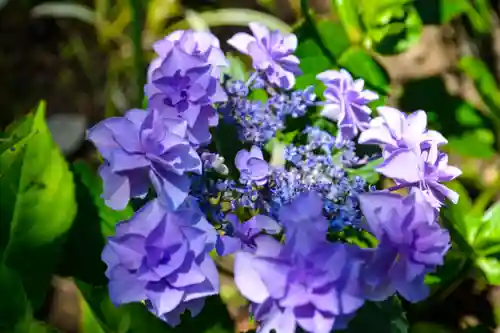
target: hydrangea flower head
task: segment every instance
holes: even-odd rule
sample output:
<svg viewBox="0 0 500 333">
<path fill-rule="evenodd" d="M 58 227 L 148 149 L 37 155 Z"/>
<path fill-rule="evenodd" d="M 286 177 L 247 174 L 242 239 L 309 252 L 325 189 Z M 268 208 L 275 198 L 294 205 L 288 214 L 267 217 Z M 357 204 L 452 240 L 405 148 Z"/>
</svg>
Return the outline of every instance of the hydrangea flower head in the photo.
<svg viewBox="0 0 500 333">
<path fill-rule="evenodd" d="M 265 75 L 268 81 L 280 88 L 289 89 L 293 87 L 295 83 L 295 75 L 302 74 L 299 65 L 299 59 L 293 54 L 297 46 L 297 38 L 294 34 L 283 35 L 278 30 L 270 31 L 263 25 L 259 23 L 250 23 L 249 26 L 254 36 L 246 33 L 238 33 L 228 40 L 228 43 L 244 54 L 249 55 L 253 61 L 253 67 Z"/>
<path fill-rule="evenodd" d="M 447 231 L 441 228 L 437 222 L 437 214 L 425 199 L 420 191 L 412 191 L 409 197 L 403 197 L 399 195 L 385 192 L 365 193 L 360 195 L 360 203 L 369 229 L 380 242 L 378 247 L 371 251 L 369 260 L 362 272 L 364 286 L 368 297 L 374 300 L 383 300 L 397 292 L 407 300 L 413 302 L 419 301 L 428 296 L 428 288 L 424 282 L 424 278 L 427 273 L 434 271 L 437 266 L 443 264 L 445 255 L 450 246 L 450 237 Z"/>
<path fill-rule="evenodd" d="M 124 117 L 115 117 L 106 119 L 89 130 L 88 139 L 93 142 L 105 160 L 100 169 L 100 174 L 103 179 L 104 191 L 103 196 L 109 206 L 117 210 L 124 209 L 131 197 L 143 197 L 147 194 L 150 184 L 153 184 L 162 202 L 170 209 L 175 209 L 185 200 L 188 195 L 190 183 L 188 172 L 201 173 L 201 162 L 199 156 L 186 139 L 186 123 L 180 119 L 172 119 L 162 118 L 158 110 L 145 111 L 136 109 L 127 112 Z"/>
<path fill-rule="evenodd" d="M 364 89 L 364 80 L 358 79 L 354 80 L 347 70 L 342 69 L 339 71 L 329 70 L 317 75 L 317 78 L 322 81 L 326 85 L 326 89 L 324 93 L 325 100 L 325 105 L 321 113 L 324 117 L 337 122 L 339 129 L 339 136 L 336 138 L 340 141 L 353 139 L 360 131 L 367 129 L 370 121 L 371 110 L 367 105 L 368 103 L 378 99 L 378 95 L 371 91 Z"/>
<path fill-rule="evenodd" d="M 281 227 L 276 221 L 269 217 L 264 215 L 256 215 L 249 220 L 243 223 L 241 223 L 236 215 L 232 214 L 228 214 L 224 219 L 228 222 L 225 227 L 225 234 L 218 237 L 216 248 L 218 254 L 222 256 L 235 253 L 240 250 L 252 251 L 255 247 L 254 239 L 264 231 L 270 234 L 276 234 L 281 231 Z"/>
<path fill-rule="evenodd" d="M 227 101 L 227 96 L 218 80 L 220 75 L 218 67 L 222 61 L 214 44 L 202 44 L 205 43 L 214 42 L 213 38 L 208 38 L 202 43 L 196 40 L 204 40 L 200 36 L 189 33 L 176 32 L 173 37 L 168 37 L 155 47 L 159 55 L 151 64 L 148 70 L 148 82 L 145 88 L 145 92 L 149 100 L 149 106 L 157 109 L 169 117 L 179 116 L 187 121 L 189 139 L 194 145 L 206 144 L 210 139 L 209 127 L 218 125 L 218 116 L 211 104 Z M 214 63 L 209 62 L 211 54 L 218 61 Z"/>
<path fill-rule="evenodd" d="M 216 294 L 219 289 L 218 272 L 209 254 L 215 243 L 216 233 L 214 229 L 197 209 L 195 205 L 187 204 L 175 212 L 166 212 L 158 201 L 154 200 L 145 205 L 131 220 L 117 224 L 115 236 L 110 238 L 101 257 L 108 267 L 105 275 L 109 278 L 109 287 L 110 297 L 114 304 L 119 305 L 132 302 L 146 301 L 150 310 L 171 325 L 176 325 L 179 321 L 179 312 L 187 307 L 191 309 L 191 314 L 199 312 L 201 298 Z"/>
<path fill-rule="evenodd" d="M 238 252 L 235 257 L 235 282 L 241 293 L 253 303 L 252 311 L 259 324 L 258 332 L 269 333 L 273 330 L 282 333 L 294 333 L 299 326 L 307 332 L 318 333 L 329 333 L 339 319 L 339 323 L 354 312 L 365 303 L 357 282 L 360 266 L 360 262 L 350 258 L 346 245 L 340 244 L 321 243 L 308 253 L 289 252 L 287 248 L 269 236 L 260 236 L 255 240 L 256 246 L 255 253 Z"/>
<path fill-rule="evenodd" d="M 240 172 L 240 180 L 244 183 L 253 182 L 257 185 L 263 185 L 267 182 L 267 178 L 269 173 L 269 165 L 264 159 L 261 149 L 256 146 L 253 146 L 250 151 L 242 149 L 236 154 L 235 161 L 236 166 Z"/>
<path fill-rule="evenodd" d="M 431 144 L 439 145 L 446 144 L 447 141 L 439 132 L 427 129 L 427 117 L 425 112 L 421 110 L 416 111 L 408 115 L 392 107 L 383 106 L 376 109 L 380 116 L 373 119 L 370 123 L 368 128 L 360 134 L 359 143 L 364 144 L 377 144 L 381 146 L 386 157 L 398 149 L 411 149 L 415 151 L 427 147 Z"/>
</svg>

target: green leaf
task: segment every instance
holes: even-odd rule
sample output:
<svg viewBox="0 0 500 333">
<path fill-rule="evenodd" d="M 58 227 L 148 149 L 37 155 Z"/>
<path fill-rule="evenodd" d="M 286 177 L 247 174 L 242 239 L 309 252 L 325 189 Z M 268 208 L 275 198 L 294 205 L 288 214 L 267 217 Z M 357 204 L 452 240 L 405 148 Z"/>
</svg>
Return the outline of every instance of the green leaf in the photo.
<svg viewBox="0 0 500 333">
<path fill-rule="evenodd" d="M 458 137 L 454 136 L 449 138 L 447 148 L 451 150 L 454 153 L 462 156 L 483 159 L 489 159 L 495 155 L 494 143 L 495 139 L 493 133 L 489 130 L 484 128 L 480 128 L 472 131 L 467 131 Z"/>
<path fill-rule="evenodd" d="M 473 245 L 478 256 L 477 261 L 478 266 L 482 268 L 490 284 L 500 285 L 500 202 L 497 202 L 485 212 L 482 222 L 483 222 L 478 232 Z"/>
<path fill-rule="evenodd" d="M 498 90 L 496 81 L 492 74 L 481 60 L 473 57 L 466 56 L 461 58 L 458 64 L 458 66 L 468 77 L 472 79 L 478 92 L 483 100 L 490 110 L 490 114 L 498 120 L 500 120 L 500 91 Z"/>
<path fill-rule="evenodd" d="M 382 302 L 367 302 L 357 313 L 353 320 L 349 324 L 348 329 L 338 332 L 345 333 L 407 333 L 409 328 L 407 320 L 400 302 L 398 298 L 394 296 L 387 300 Z"/>
<path fill-rule="evenodd" d="M 365 39 L 364 43 L 367 48 L 373 49 L 382 54 L 397 54 L 405 51 L 413 45 L 419 40 L 423 28 L 423 24 L 419 14 L 411 0 L 383 0 L 377 1 L 361 0 L 359 8 L 363 23 L 365 32 Z"/>
<path fill-rule="evenodd" d="M 493 285 L 500 285 L 500 253 L 497 253 L 495 256 L 481 257 L 476 260 L 476 263 L 478 266 L 484 273 L 489 283 Z"/>
<path fill-rule="evenodd" d="M 474 204 L 472 204 L 466 190 L 460 186 L 458 182 L 452 182 L 448 186 L 460 194 L 458 205 L 451 205 L 443 209 L 443 214 L 446 218 L 443 222 L 449 222 L 447 226 L 451 233 L 453 239 L 467 257 L 483 270 L 490 284 L 500 285 L 500 201 L 492 206 L 483 214 L 482 210 L 492 196 L 496 193 L 495 189 L 483 192 L 478 198 Z"/>
<path fill-rule="evenodd" d="M 63 333 L 56 329 L 52 327 L 51 327 L 45 323 L 38 321 L 32 318 L 30 318 L 25 321 L 15 328 L 14 331 L 4 332 L 7 333 Z M 85 333 L 87 332 L 83 332 L 81 333 Z M 97 332 L 95 333 L 99 333 L 101 332 Z"/>
<path fill-rule="evenodd" d="M 24 291 L 22 282 L 18 274 L 3 264 L 0 264 L 0 295 L 3 295 L 0 299 L 0 333 L 45 333 L 58 332 L 52 328 L 47 325 L 34 319 L 31 307 Z"/>
<path fill-rule="evenodd" d="M 296 88 L 303 89 L 310 85 L 314 85 L 316 94 L 321 95 L 325 89 L 323 84 L 318 84 L 316 75 L 329 69 L 338 68 L 336 60 L 348 48 L 350 44 L 348 36 L 340 22 L 322 19 L 310 23 L 304 22 L 293 32 L 298 36 L 299 40 L 298 46 L 295 54 L 300 60 L 300 66 L 304 74 L 297 78 Z"/>
<path fill-rule="evenodd" d="M 471 5 L 469 0 L 440 0 L 440 18 L 442 23 L 448 23 L 457 17 L 466 13 L 471 9 Z"/>
<path fill-rule="evenodd" d="M 380 92 L 387 93 L 389 88 L 390 79 L 387 73 L 382 66 L 377 63 L 366 51 L 358 47 L 352 47 L 345 51 L 339 59 L 339 64 L 350 72 L 354 76 L 364 79 L 367 84 Z"/>
<path fill-rule="evenodd" d="M 359 176 L 366 180 L 368 183 L 373 184 L 377 183 L 380 177 L 380 175 L 375 169 L 381 162 L 382 164 L 383 159 L 376 159 L 378 160 L 371 161 L 359 168 L 355 169 L 347 169 L 346 172 L 351 176 Z"/>
<path fill-rule="evenodd" d="M 25 320 L 30 311 L 30 307 L 21 281 L 16 273 L 4 265 L 0 265 L 0 295 L 2 295 L 0 299 L 0 332 L 7 332 L 11 331 L 22 322 Z"/>
<path fill-rule="evenodd" d="M 363 32 L 361 28 L 361 24 L 359 20 L 358 9 L 358 5 L 356 0 L 332 0 L 336 7 L 337 12 L 348 36 L 351 44 L 356 45 L 362 41 L 363 37 Z"/>
<path fill-rule="evenodd" d="M 458 232 L 457 236 L 461 239 L 454 239 L 466 254 L 472 251 L 470 244 L 473 243 L 479 229 L 481 221 L 481 216 L 472 211 L 472 203 L 467 191 L 458 181 L 448 182 L 447 186 L 459 194 L 459 200 L 457 204 L 451 205 L 446 205 L 442 210 L 442 214 L 453 225 L 449 226 Z"/>
<path fill-rule="evenodd" d="M 232 55 L 233 54 L 229 53 L 225 55 L 229 62 L 229 66 L 227 68 L 223 73 L 229 75 L 232 79 L 237 80 L 243 81 L 245 82 L 248 78 L 246 67 L 240 57 Z"/>
<path fill-rule="evenodd" d="M 80 187 L 79 190 L 88 191 L 88 195 L 90 195 L 94 205 L 97 209 L 101 223 L 101 228 L 105 237 L 113 235 L 114 233 L 116 223 L 131 218 L 135 212 L 129 204 L 123 211 L 116 211 L 107 206 L 101 196 L 103 192 L 102 180 L 85 162 L 75 162 L 72 166 L 73 171 L 80 181 L 80 185 L 84 185 L 85 189 Z"/>
<path fill-rule="evenodd" d="M 78 206 L 78 211 L 64 247 L 63 256 L 57 274 L 64 276 L 72 276 L 82 281 L 95 285 L 103 285 L 108 282 L 104 274 L 106 266 L 101 259 L 101 255 L 107 237 L 114 234 L 116 223 L 131 218 L 135 211 L 129 206 L 121 211 L 116 211 L 108 207 L 101 197 L 102 189 L 102 182 L 100 177 L 83 162 L 75 162 L 72 166 L 72 170 L 75 177 L 76 195 Z"/>
<path fill-rule="evenodd" d="M 468 103 L 462 103 L 456 110 L 456 117 L 459 124 L 464 126 L 473 127 L 478 127 L 483 125 L 483 119 L 480 115 L 478 110 Z"/>
<path fill-rule="evenodd" d="M 30 114 L 21 121 L 7 129 L 6 136 L 14 138 L 30 138 L 26 140 L 14 139 L 15 143 L 11 149 L 4 150 L 0 155 L 0 192 L 2 196 L 0 203 L 0 254 L 4 263 L 19 273 L 23 282 L 26 293 L 35 310 L 42 304 L 53 272 L 59 258 L 59 253 L 67 232 L 71 226 L 76 212 L 76 206 L 73 177 L 64 158 L 52 140 L 44 120 L 45 103 L 41 102 L 35 114 Z"/>
<path fill-rule="evenodd" d="M 274 16 L 261 12 L 249 9 L 235 8 L 229 8 L 223 9 L 205 11 L 201 13 L 198 13 L 199 19 L 203 20 L 209 27 L 228 26 L 242 26 L 247 27 L 250 22 L 258 22 L 273 30 L 279 30 L 284 33 L 292 31 L 292 28 L 287 24 Z M 189 29 L 190 25 L 188 20 L 184 19 L 168 28 L 167 33 L 177 30 Z"/>
<path fill-rule="evenodd" d="M 80 315 L 79 332 L 84 333 L 107 333 L 105 329 L 103 324 L 97 319 L 89 305 L 83 297 L 82 295 L 79 295 L 79 301 Z"/>
</svg>

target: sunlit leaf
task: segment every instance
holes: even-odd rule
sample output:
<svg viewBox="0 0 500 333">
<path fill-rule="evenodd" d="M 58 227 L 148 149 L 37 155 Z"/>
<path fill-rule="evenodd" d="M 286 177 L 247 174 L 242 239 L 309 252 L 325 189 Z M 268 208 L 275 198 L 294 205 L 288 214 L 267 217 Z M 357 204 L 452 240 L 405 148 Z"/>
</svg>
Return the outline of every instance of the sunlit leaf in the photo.
<svg viewBox="0 0 500 333">
<path fill-rule="evenodd" d="M 19 273 L 22 279 L 26 293 L 35 310 L 43 303 L 54 270 L 59 258 L 60 251 L 67 232 L 72 224 L 76 211 L 73 177 L 64 158 L 52 139 L 45 122 L 45 103 L 40 103 L 37 111 L 28 115 L 21 121 L 7 129 L 7 136 L 15 138 L 29 137 L 24 141 L 19 139 L 15 145 L 0 153 L 0 192 L 2 196 L 0 203 L 0 253 L 6 265 Z"/>
</svg>

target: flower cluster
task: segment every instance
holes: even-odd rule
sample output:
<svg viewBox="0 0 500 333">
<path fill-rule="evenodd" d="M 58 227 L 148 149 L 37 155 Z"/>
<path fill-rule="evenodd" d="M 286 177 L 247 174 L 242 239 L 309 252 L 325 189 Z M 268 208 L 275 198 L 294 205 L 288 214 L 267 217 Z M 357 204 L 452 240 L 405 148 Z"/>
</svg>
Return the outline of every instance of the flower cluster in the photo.
<svg viewBox="0 0 500 333">
<path fill-rule="evenodd" d="M 313 88 L 296 89 L 296 76 L 301 74 L 298 58 L 294 54 L 298 39 L 252 22 L 250 29 L 253 34 L 238 33 L 227 42 L 252 60 L 254 70 L 245 83 L 220 74 L 228 64 L 217 38 L 209 33 L 178 30 L 153 46 L 158 56 L 150 65 L 145 92 L 149 102 L 146 110 L 131 110 L 123 116 L 106 119 L 88 131 L 88 136 L 105 159 L 100 171 L 104 186 L 103 197 L 107 205 L 116 210 L 124 209 L 132 198 L 157 197 L 140 208 L 130 220 L 119 223 L 103 252 L 111 299 L 116 305 L 142 301 L 148 309 L 171 326 L 179 325 L 181 314 L 187 310 L 194 316 L 201 312 L 205 298 L 219 292 L 219 276 L 210 252 L 214 249 L 219 256 L 235 255 L 235 284 L 251 304 L 251 311 L 258 324 L 258 333 L 293 333 L 299 328 L 307 332 L 322 333 L 345 328 L 366 300 L 381 301 L 397 294 L 411 302 L 421 301 L 429 294 L 423 278 L 442 264 L 450 243 L 449 234 L 438 224 L 438 212 L 447 199 L 455 203 L 458 195 L 441 183 L 460 176 L 460 170 L 448 165 L 447 155 L 438 149 L 447 141 L 440 133 L 428 129 L 425 111 L 417 111 L 409 115 L 390 107 L 377 107 L 377 117 L 371 118 L 370 102 L 378 99 L 377 94 L 365 89 L 363 79 L 353 79 L 346 70 L 321 72 L 317 77 L 326 87 L 323 101 L 318 101 Z M 373 156 L 357 156 L 357 144 L 379 145 L 381 162 L 375 169 L 396 184 L 388 189 L 378 189 L 357 173 Z M 237 127 L 241 149 L 229 159 L 225 151 L 211 151 L 211 128 L 218 125 L 219 118 Z M 287 121 L 297 117 L 306 124 L 290 141 L 271 153 L 281 155 L 281 163 L 266 152 L 266 144 L 287 130 Z M 356 234 L 369 233 L 378 240 L 376 247 L 361 247 L 340 236 L 348 228 Z M 334 122 L 338 130 L 335 135 L 307 122 L 318 106 L 325 118 Z M 394 192 L 407 189 L 405 196 Z"/>
</svg>

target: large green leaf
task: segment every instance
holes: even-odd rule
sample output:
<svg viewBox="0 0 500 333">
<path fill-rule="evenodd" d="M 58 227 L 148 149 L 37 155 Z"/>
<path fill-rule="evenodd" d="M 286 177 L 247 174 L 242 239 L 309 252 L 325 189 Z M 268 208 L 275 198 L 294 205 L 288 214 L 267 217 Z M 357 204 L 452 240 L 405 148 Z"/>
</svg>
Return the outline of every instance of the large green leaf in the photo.
<svg viewBox="0 0 500 333">
<path fill-rule="evenodd" d="M 358 312 L 354 318 L 349 324 L 348 329 L 338 332 L 343 333 L 407 333 L 409 326 L 405 314 L 398 298 L 394 296 L 387 300 L 382 302 L 367 302 Z"/>
<path fill-rule="evenodd" d="M 82 294 L 106 333 L 110 332 L 137 333 L 184 333 L 188 332 L 211 333 L 229 333 L 234 331 L 234 324 L 230 318 L 226 308 L 218 296 L 210 297 L 206 299 L 206 303 L 201 313 L 193 319 L 188 313 L 183 314 L 181 324 L 173 329 L 164 322 L 160 320 L 150 313 L 143 304 L 136 303 L 115 307 L 111 302 L 108 296 L 107 288 L 101 287 L 93 287 L 87 284 L 80 282 L 76 282 Z"/>
<path fill-rule="evenodd" d="M 74 223 L 69 233 L 64 248 L 63 257 L 57 273 L 64 276 L 72 276 L 82 281 L 96 285 L 104 285 L 107 281 L 104 275 L 105 266 L 100 257 L 107 237 L 114 234 L 115 224 L 120 221 L 129 219 L 135 211 L 129 206 L 121 211 L 116 211 L 108 207 L 101 197 L 102 189 L 102 182 L 95 172 L 84 162 L 75 162 L 72 166 L 72 170 L 75 177 L 76 195 L 78 210 Z"/>
<path fill-rule="evenodd" d="M 42 304 L 50 283 L 50 279 L 59 258 L 60 248 L 71 225 L 76 211 L 73 177 L 64 158 L 52 140 L 44 120 L 45 104 L 41 102 L 36 112 L 29 115 L 6 130 L 5 136 L 12 139 L 11 149 L 0 149 L 0 192 L 2 196 L 0 203 L 0 254 L 3 262 L 9 267 L 17 271 L 21 277 L 26 293 L 35 310 Z"/>
</svg>

